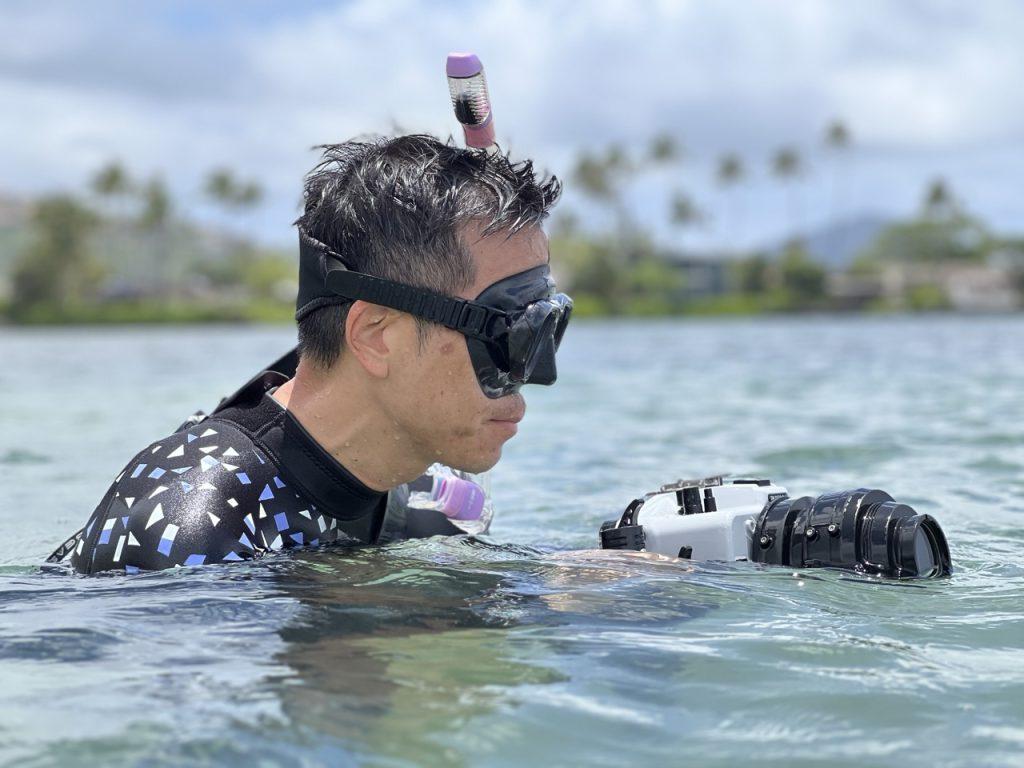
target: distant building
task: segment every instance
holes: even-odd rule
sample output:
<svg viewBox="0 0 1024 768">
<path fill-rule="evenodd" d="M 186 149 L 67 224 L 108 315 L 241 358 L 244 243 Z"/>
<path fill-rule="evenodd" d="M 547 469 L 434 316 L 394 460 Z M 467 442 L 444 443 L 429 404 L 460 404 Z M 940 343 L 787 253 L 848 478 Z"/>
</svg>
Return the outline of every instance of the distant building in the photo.
<svg viewBox="0 0 1024 768">
<path fill-rule="evenodd" d="M 987 262 L 991 267 L 1014 273 L 1020 273 L 1024 272 L 1024 244 L 1018 245 L 1005 245 L 997 248 L 989 254 Z"/>
<path fill-rule="evenodd" d="M 683 295 L 688 298 L 699 298 L 724 294 L 731 290 L 731 263 L 726 257 L 710 254 L 693 254 L 671 253 L 666 255 L 667 263 L 680 272 L 684 279 Z"/>
<path fill-rule="evenodd" d="M 854 311 L 863 309 L 872 303 L 886 296 L 886 287 L 883 275 L 879 274 L 854 274 L 843 272 L 829 272 L 826 277 L 826 292 L 830 301 L 830 308 L 837 310 Z"/>
<path fill-rule="evenodd" d="M 947 298 L 951 309 L 962 312 L 1002 313 L 1019 310 L 1022 304 L 1014 270 L 989 264 L 970 265 L 956 264 L 891 264 L 874 274 L 833 273 L 828 276 L 827 289 L 829 295 L 836 303 L 835 309 L 860 309 L 876 301 L 883 301 L 892 306 L 901 306 L 912 291 L 924 287 L 938 288 Z"/>
<path fill-rule="evenodd" d="M 943 283 L 953 309 L 965 312 L 1012 312 L 1021 308 L 1021 296 L 1015 285 L 1014 276 L 1008 270 L 987 266 L 957 267 L 946 268 L 943 274 Z"/>
</svg>

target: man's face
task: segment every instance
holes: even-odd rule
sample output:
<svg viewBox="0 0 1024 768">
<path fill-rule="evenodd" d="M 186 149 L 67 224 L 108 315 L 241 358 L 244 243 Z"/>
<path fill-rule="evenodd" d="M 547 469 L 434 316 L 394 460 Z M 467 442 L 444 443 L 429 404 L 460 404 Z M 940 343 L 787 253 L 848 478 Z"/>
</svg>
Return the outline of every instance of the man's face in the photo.
<svg viewBox="0 0 1024 768">
<path fill-rule="evenodd" d="M 520 393 L 492 399 L 485 396 L 479 384 L 470 359 L 465 337 L 456 331 L 435 326 L 420 352 L 418 338 L 410 339 L 416 346 L 407 350 L 399 370 L 395 369 L 389 388 L 391 411 L 402 432 L 408 435 L 414 449 L 428 462 L 440 462 L 453 468 L 471 472 L 482 472 L 494 466 L 500 457 L 503 444 L 514 435 L 525 412 L 525 401 Z M 462 234 L 476 264 L 476 280 L 458 296 L 471 300 L 495 282 L 549 262 L 548 238 L 539 226 L 527 228 L 510 237 L 501 232 L 482 238 L 479 226 L 469 226 Z M 410 317 L 411 330 L 415 335 L 415 327 Z"/>
</svg>

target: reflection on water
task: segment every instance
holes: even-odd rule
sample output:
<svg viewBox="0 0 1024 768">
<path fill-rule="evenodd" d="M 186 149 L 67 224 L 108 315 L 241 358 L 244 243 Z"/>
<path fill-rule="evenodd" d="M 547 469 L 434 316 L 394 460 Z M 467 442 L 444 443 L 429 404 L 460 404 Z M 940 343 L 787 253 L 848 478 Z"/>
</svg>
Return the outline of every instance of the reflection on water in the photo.
<svg viewBox="0 0 1024 768">
<path fill-rule="evenodd" d="M 686 564 L 654 556 L 591 552 L 547 554 L 521 547 L 500 546 L 479 540 L 454 539 L 404 543 L 384 551 L 365 550 L 340 560 L 320 552 L 295 558 L 304 566 L 276 577 L 281 590 L 304 606 L 294 621 L 279 632 L 288 645 L 277 661 L 288 665 L 294 677 L 281 687 L 282 708 L 293 719 L 345 743 L 358 743 L 371 753 L 414 762 L 469 764 L 464 755 L 445 739 L 457 727 L 460 744 L 474 752 L 487 749 L 494 735 L 477 724 L 483 719 L 499 719 L 516 700 L 509 691 L 572 681 L 556 667 L 533 661 L 552 651 L 568 651 L 572 645 L 558 639 L 563 627 L 579 629 L 594 621 L 606 631 L 613 625 L 664 627 L 665 621 L 680 621 L 704 611 L 708 602 L 669 599 L 664 586 L 650 588 L 642 601 L 634 585 L 625 601 L 614 594 L 631 580 L 655 581 L 651 563 L 661 565 L 669 585 L 691 570 Z M 591 706 L 600 711 L 607 705 L 593 702 Z"/>
<path fill-rule="evenodd" d="M 0 760 L 12 764 L 193 765 L 374 765 L 669 764 L 737 765 L 756 755 L 759 764 L 1013 765 L 1024 747 L 1019 708 L 1024 696 L 1024 560 L 1020 528 L 1024 482 L 1024 323 L 1017 321 L 805 321 L 581 325 L 566 339 L 559 386 L 528 393 L 529 416 L 493 479 L 499 515 L 490 540 L 427 540 L 378 549 L 304 551 L 237 566 L 194 568 L 136 576 L 72 577 L 38 562 L 84 518 L 128 452 L 234 386 L 290 341 L 284 332 L 228 329 L 2 333 L 9 366 L 0 375 L 8 399 L 0 403 L 0 474 L 7 495 L 0 509 Z M 702 564 L 592 550 L 598 526 L 638 494 L 675 477 L 727 471 L 767 475 L 803 495 L 869 483 L 940 519 L 952 545 L 956 574 L 946 581 L 905 585 L 822 571 L 795 572 L 740 564 Z M 182 379 L 199 339 L 217 365 Z M 59 398 L 57 387 L 73 368 L 76 396 Z"/>
<path fill-rule="evenodd" d="M 502 585 L 501 571 L 481 568 L 468 559 L 461 570 L 455 552 L 447 555 L 452 565 L 440 568 L 430 562 L 446 557 L 418 559 L 396 551 L 391 558 L 379 552 L 364 552 L 340 564 L 316 555 L 302 558 L 308 567 L 279 581 L 283 592 L 297 599 L 306 610 L 279 634 L 288 644 L 281 657 L 296 679 L 281 688 L 283 709 L 295 720 L 342 743 L 359 744 L 368 753 L 416 762 L 425 759 L 448 762 L 457 756 L 435 736 L 501 705 L 502 687 L 550 682 L 559 673 L 516 660 L 506 645 L 504 628 L 516 623 L 508 613 L 486 609 Z"/>
</svg>

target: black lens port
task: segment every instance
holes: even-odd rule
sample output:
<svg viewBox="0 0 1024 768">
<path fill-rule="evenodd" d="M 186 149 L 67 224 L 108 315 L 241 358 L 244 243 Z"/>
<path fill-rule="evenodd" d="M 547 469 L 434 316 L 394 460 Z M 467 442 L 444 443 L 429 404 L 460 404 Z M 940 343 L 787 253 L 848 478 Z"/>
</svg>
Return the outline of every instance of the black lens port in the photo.
<svg viewBox="0 0 1024 768">
<path fill-rule="evenodd" d="M 883 490 L 861 489 L 825 494 L 818 497 L 785 498 L 768 503 L 757 518 L 750 549 L 750 559 L 755 562 L 801 568 L 816 567 L 831 567 L 896 578 L 926 578 L 948 576 L 951 572 L 951 560 L 946 539 L 937 521 L 929 515 L 919 514 L 910 506 L 896 502 Z"/>
</svg>

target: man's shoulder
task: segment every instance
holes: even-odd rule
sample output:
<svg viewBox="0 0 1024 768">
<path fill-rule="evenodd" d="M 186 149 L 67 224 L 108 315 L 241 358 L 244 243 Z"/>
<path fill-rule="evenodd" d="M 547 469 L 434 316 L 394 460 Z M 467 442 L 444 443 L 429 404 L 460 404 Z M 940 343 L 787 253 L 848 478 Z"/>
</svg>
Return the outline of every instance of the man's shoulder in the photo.
<svg viewBox="0 0 1024 768">
<path fill-rule="evenodd" d="M 201 507 L 209 510 L 213 504 L 225 504 L 228 510 L 237 509 L 241 502 L 254 494 L 256 487 L 272 483 L 278 469 L 250 438 L 234 425 L 213 418 L 152 443 L 116 479 L 116 496 L 143 502 L 154 500 L 154 505 L 142 504 L 140 508 L 159 504 L 164 509 L 171 507 Z"/>
<path fill-rule="evenodd" d="M 150 444 L 123 470 L 92 518 L 71 562 L 78 570 L 90 572 L 123 567 L 153 569 L 244 559 L 258 555 L 267 550 L 334 539 L 336 524 L 305 503 L 305 499 L 282 479 L 278 468 L 253 440 L 235 425 L 212 418 Z"/>
</svg>

